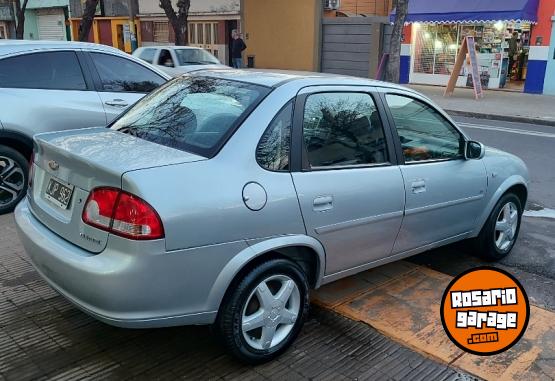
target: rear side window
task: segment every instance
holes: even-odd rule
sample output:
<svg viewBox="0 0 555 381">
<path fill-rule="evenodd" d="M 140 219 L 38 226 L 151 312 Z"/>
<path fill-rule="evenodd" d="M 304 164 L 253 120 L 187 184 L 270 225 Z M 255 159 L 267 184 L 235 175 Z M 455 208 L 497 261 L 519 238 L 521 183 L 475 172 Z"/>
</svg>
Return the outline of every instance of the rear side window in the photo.
<svg viewBox="0 0 555 381">
<path fill-rule="evenodd" d="M 149 63 L 153 63 L 154 58 L 156 50 L 154 49 L 148 48 L 146 49 L 145 49 L 140 53 L 139 58 Z"/>
<path fill-rule="evenodd" d="M 303 130 L 304 141 L 309 163 L 312 168 L 351 166 L 386 163 L 388 160 L 386 142 L 384 136 L 384 132 L 377 108 L 372 97 L 365 93 L 333 92 L 335 93 L 322 93 L 311 95 L 307 98 L 304 111 Z"/>
<path fill-rule="evenodd" d="M 260 141 L 256 151 L 256 157 L 258 162 L 262 167 L 272 171 L 285 171 L 289 170 L 290 148 L 292 121 L 292 110 L 293 112 L 292 102 L 289 102 L 276 116 L 267 128 Z"/>
<path fill-rule="evenodd" d="M 91 53 L 91 56 L 101 81 L 101 91 L 118 92 L 129 92 L 148 93 L 167 81 L 165 79 L 147 68 L 131 60 L 112 55 L 100 53 Z"/>
<path fill-rule="evenodd" d="M 75 53 L 70 51 L 62 51 L 58 52 L 50 52 L 36 53 L 7 58 L 0 60 L 0 87 L 7 88 L 26 88 L 64 90 L 86 90 L 86 85 L 79 62 Z"/>
<path fill-rule="evenodd" d="M 182 77 L 169 83 L 141 100 L 124 115 L 113 124 L 111 128 L 125 132 L 146 140 L 170 147 L 195 153 L 207 157 L 212 157 L 243 120 L 258 104 L 269 91 L 266 87 L 245 83 L 215 78 L 201 77 Z"/>
</svg>

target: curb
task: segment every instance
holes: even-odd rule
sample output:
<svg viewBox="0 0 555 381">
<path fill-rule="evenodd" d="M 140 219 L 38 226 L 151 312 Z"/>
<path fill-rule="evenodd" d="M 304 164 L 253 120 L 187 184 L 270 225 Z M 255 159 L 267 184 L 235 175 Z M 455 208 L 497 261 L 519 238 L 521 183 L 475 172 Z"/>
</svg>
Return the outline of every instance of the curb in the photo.
<svg viewBox="0 0 555 381">
<path fill-rule="evenodd" d="M 445 109 L 446 112 L 452 116 L 459 116 L 492 120 L 505 121 L 509 122 L 524 123 L 540 125 L 549 126 L 555 127 L 555 120 L 549 120 L 534 118 L 515 116 L 510 116 L 495 114 L 490 114 L 471 112 L 466 111 L 454 110 Z"/>
<path fill-rule="evenodd" d="M 314 293 L 312 300 L 314 304 L 332 311 L 352 320 L 365 323 L 388 338 L 429 358 L 485 380 L 506 380 L 539 379 L 544 371 L 543 360 L 552 357 L 553 351 L 552 339 L 555 334 L 555 328 L 552 323 L 555 318 L 555 312 L 531 304 L 531 320 L 523 337 L 522 344 L 513 346 L 504 354 L 497 356 L 483 357 L 464 352 L 453 344 L 447 337 L 437 315 L 440 308 L 440 300 L 445 289 L 453 277 L 424 266 L 404 261 L 398 261 L 351 276 L 326 285 Z"/>
</svg>

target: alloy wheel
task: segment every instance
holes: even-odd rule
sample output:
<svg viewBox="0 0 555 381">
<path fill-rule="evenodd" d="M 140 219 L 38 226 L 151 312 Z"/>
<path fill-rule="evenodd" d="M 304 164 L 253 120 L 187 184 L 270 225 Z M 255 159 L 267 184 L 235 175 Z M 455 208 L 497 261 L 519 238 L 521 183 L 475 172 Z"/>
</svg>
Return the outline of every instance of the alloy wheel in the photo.
<svg viewBox="0 0 555 381">
<path fill-rule="evenodd" d="M 0 206 L 9 205 L 19 198 L 25 187 L 25 177 L 24 172 L 18 163 L 9 157 L 5 156 L 0 156 Z"/>
<path fill-rule="evenodd" d="M 510 248 L 515 238 L 518 226 L 518 207 L 512 202 L 508 202 L 500 211 L 496 220 L 494 235 L 495 246 L 501 251 L 505 251 Z"/>
<path fill-rule="evenodd" d="M 289 277 L 285 275 L 273 275 L 261 281 L 255 289 L 251 292 L 243 309 L 241 322 L 243 337 L 252 348 L 259 350 L 268 350 L 278 345 L 285 340 L 293 328 L 300 313 L 301 303 L 300 291 L 296 283 Z"/>
</svg>

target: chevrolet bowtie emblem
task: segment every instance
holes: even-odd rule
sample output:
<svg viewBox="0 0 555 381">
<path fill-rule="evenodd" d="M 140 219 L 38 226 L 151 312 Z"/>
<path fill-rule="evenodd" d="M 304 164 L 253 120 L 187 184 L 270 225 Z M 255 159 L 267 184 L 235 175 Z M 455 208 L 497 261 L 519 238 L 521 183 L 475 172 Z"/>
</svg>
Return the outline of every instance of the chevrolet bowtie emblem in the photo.
<svg viewBox="0 0 555 381">
<path fill-rule="evenodd" d="M 59 165 L 56 161 L 52 160 L 51 159 L 48 163 L 49 168 L 54 171 L 59 169 Z"/>
</svg>

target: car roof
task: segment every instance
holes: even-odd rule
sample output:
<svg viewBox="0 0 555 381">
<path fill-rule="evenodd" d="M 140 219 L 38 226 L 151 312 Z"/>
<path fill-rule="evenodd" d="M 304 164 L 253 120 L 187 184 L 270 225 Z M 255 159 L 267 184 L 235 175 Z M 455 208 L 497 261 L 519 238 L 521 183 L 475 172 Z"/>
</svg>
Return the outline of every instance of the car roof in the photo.
<svg viewBox="0 0 555 381">
<path fill-rule="evenodd" d="M 113 47 L 104 45 L 86 42 L 64 41 L 52 41 L 30 40 L 0 40 L 0 56 L 18 53 L 20 53 L 41 50 L 78 50 L 82 49 L 87 50 L 95 50 L 109 52 L 115 54 L 125 55 L 125 53 Z"/>
<path fill-rule="evenodd" d="M 163 49 L 174 50 L 180 49 L 201 50 L 206 50 L 204 49 L 199 47 L 189 46 L 185 46 L 165 45 L 151 45 L 147 46 L 143 46 L 137 49 L 143 50 L 146 49 Z"/>
<path fill-rule="evenodd" d="M 359 77 L 328 73 L 322 73 L 303 71 L 298 71 L 267 69 L 208 69 L 195 71 L 189 75 L 202 76 L 206 76 L 232 80 L 245 82 L 275 88 L 287 83 L 295 81 L 303 82 L 303 86 L 318 85 L 369 86 L 393 88 L 406 91 L 414 92 L 413 90 L 396 84 Z"/>
</svg>

